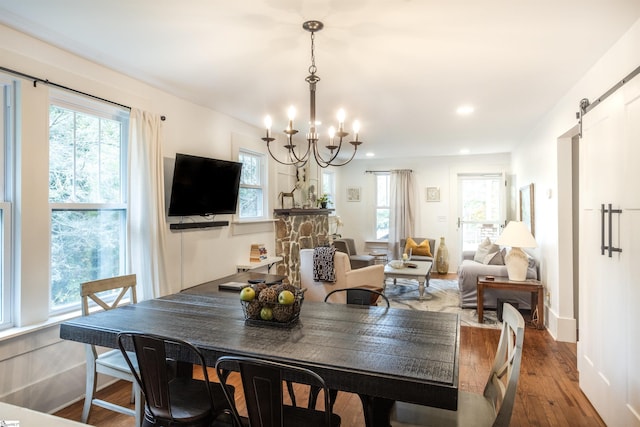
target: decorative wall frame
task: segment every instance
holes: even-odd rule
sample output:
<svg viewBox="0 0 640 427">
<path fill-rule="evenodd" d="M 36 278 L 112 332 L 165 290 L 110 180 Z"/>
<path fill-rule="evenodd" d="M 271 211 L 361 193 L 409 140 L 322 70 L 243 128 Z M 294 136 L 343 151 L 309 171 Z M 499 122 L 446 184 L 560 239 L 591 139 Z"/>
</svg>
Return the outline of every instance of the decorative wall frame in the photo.
<svg viewBox="0 0 640 427">
<path fill-rule="evenodd" d="M 439 202 L 440 200 L 440 188 L 438 187 L 426 187 L 426 201 L 429 202 Z"/>
<path fill-rule="evenodd" d="M 520 208 L 519 213 L 519 220 L 526 224 L 529 228 L 532 235 L 535 236 L 535 222 L 534 199 L 534 184 L 532 183 L 528 185 L 520 188 L 519 193 L 519 204 Z"/>
<path fill-rule="evenodd" d="M 360 187 L 347 187 L 346 190 L 347 201 L 350 202 L 360 202 L 361 198 L 361 191 Z"/>
</svg>

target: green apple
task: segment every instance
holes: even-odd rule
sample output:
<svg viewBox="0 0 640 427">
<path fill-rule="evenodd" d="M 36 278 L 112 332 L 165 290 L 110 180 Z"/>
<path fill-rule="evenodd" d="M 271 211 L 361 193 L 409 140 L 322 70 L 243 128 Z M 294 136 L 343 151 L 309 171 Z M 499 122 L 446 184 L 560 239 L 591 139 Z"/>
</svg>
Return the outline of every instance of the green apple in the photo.
<svg viewBox="0 0 640 427">
<path fill-rule="evenodd" d="M 260 315 L 261 319 L 266 320 L 272 320 L 273 316 L 273 312 L 271 308 L 269 307 L 263 307 L 260 312 Z"/>
<path fill-rule="evenodd" d="M 255 297 L 255 290 L 249 286 L 242 289 L 240 293 L 240 299 L 243 301 L 252 301 Z"/>
<path fill-rule="evenodd" d="M 295 300 L 295 296 L 292 292 L 288 290 L 285 290 L 280 292 L 278 296 L 278 300 L 279 304 L 285 305 L 289 305 L 293 304 Z"/>
</svg>

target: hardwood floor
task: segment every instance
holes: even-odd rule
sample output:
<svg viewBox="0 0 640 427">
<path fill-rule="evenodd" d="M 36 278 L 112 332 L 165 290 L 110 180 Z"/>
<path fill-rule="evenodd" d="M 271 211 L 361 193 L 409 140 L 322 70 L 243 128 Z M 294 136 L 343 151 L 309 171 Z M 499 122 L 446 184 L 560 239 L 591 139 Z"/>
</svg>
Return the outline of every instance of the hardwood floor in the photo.
<svg viewBox="0 0 640 427">
<path fill-rule="evenodd" d="M 527 327 L 525 334 L 523 357 L 517 396 L 511 423 L 511 426 L 599 426 L 605 425 L 579 388 L 576 366 L 576 344 L 555 342 L 545 330 L 538 330 Z M 481 393 L 493 358 L 499 337 L 499 331 L 495 330 L 469 327 L 461 327 L 460 381 L 460 389 Z M 334 411 L 341 416 L 343 427 L 364 427 L 361 405 L 358 396 L 348 393 L 340 392 L 336 401 Z M 132 417 L 122 415 L 93 406 L 89 423 L 98 427 L 129 427 L 134 425 Z M 122 405 L 128 402 L 131 389 L 129 383 L 121 381 L 106 388 L 99 393 L 103 398 L 118 400 Z M 54 414 L 68 419 L 79 420 L 84 402 L 80 401 Z M 300 401 L 305 402 L 306 391 L 300 385 L 295 394 Z M 236 377 L 237 394 L 241 395 L 241 388 Z"/>
</svg>

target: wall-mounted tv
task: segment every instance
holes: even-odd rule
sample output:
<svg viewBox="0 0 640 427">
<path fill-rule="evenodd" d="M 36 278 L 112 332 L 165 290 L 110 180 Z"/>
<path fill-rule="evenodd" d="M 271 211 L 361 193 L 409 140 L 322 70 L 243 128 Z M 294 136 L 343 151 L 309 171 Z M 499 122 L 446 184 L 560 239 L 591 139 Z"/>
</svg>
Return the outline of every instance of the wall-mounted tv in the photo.
<svg viewBox="0 0 640 427">
<path fill-rule="evenodd" d="M 176 153 L 168 216 L 193 216 L 198 215 L 203 216 L 219 214 L 234 214 L 236 211 L 242 163 L 177 153 Z"/>
</svg>

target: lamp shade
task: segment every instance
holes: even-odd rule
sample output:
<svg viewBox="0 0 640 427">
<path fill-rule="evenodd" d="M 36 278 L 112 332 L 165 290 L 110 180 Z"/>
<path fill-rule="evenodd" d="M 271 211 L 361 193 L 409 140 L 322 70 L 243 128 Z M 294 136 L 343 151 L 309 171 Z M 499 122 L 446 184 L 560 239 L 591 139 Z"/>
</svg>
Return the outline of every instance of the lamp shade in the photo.
<svg viewBox="0 0 640 427">
<path fill-rule="evenodd" d="M 506 246 L 524 248 L 534 248 L 538 246 L 535 239 L 525 224 L 519 221 L 510 221 L 495 243 L 502 246 Z"/>
</svg>

